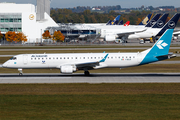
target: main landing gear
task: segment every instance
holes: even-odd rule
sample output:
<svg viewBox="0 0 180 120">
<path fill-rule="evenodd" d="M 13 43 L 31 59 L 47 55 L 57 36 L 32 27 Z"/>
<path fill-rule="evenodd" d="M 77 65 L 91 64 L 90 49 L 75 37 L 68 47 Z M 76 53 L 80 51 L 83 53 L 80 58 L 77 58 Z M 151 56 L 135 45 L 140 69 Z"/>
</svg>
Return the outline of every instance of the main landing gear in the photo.
<svg viewBox="0 0 180 120">
<path fill-rule="evenodd" d="M 22 70 L 24 69 L 18 69 L 19 73 L 20 71 L 19 75 L 22 76 L 23 74 Z"/>
<path fill-rule="evenodd" d="M 85 76 L 89 76 L 90 75 L 89 71 L 84 71 Z"/>
</svg>

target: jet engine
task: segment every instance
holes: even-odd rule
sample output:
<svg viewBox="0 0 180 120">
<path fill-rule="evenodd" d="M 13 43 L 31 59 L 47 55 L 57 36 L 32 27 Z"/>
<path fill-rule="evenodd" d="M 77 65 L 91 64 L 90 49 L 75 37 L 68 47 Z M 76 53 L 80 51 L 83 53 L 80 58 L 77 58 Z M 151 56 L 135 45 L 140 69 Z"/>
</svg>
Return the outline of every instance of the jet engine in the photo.
<svg viewBox="0 0 180 120">
<path fill-rule="evenodd" d="M 106 35 L 105 37 L 105 41 L 115 41 L 117 39 L 117 35 Z"/>
<path fill-rule="evenodd" d="M 61 66 L 60 70 L 61 72 L 62 73 L 67 74 L 71 74 L 75 71 L 77 70 L 72 66 L 68 65 L 70 66 Z"/>
</svg>

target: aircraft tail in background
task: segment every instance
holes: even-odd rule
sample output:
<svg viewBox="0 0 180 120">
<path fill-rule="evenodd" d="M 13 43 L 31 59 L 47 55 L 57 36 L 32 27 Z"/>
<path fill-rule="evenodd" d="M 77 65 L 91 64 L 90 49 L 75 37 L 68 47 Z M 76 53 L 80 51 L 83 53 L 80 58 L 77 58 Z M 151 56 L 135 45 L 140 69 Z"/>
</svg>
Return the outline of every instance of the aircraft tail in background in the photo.
<svg viewBox="0 0 180 120">
<path fill-rule="evenodd" d="M 121 16 L 122 15 L 118 15 L 111 23 L 111 25 L 117 25 Z"/>
<path fill-rule="evenodd" d="M 112 21 L 110 19 L 106 24 L 106 25 L 110 25 Z"/>
<path fill-rule="evenodd" d="M 129 26 L 130 22 L 131 21 L 127 21 L 124 25 L 125 26 Z"/>
<path fill-rule="evenodd" d="M 168 29 L 174 29 L 176 26 L 180 16 L 180 13 L 176 13 L 164 26 L 165 27 L 162 27 L 161 31 L 155 36 L 160 36 Z"/>
<path fill-rule="evenodd" d="M 123 20 L 121 20 L 118 25 L 123 25 Z"/>
<path fill-rule="evenodd" d="M 149 21 L 151 18 L 152 14 L 148 14 L 142 21 L 139 25 L 146 25 Z"/>
<path fill-rule="evenodd" d="M 166 21 L 169 14 L 167 13 L 166 13 L 162 15 L 159 19 L 152 27 L 153 28 L 162 28 L 165 24 Z M 164 32 L 165 32 L 165 31 L 164 30 Z"/>
<path fill-rule="evenodd" d="M 161 14 L 156 14 L 148 23 L 145 27 L 151 27 L 156 23 L 159 18 L 160 18 Z"/>
</svg>

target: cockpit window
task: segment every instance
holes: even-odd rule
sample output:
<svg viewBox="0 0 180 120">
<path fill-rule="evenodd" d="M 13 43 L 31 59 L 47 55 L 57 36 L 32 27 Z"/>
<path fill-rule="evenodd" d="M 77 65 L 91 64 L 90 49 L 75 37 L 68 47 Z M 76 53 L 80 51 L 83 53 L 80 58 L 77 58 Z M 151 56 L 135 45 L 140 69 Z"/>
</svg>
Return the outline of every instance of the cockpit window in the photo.
<svg viewBox="0 0 180 120">
<path fill-rule="evenodd" d="M 9 60 L 17 60 L 17 58 L 15 57 L 13 57 Z"/>
</svg>

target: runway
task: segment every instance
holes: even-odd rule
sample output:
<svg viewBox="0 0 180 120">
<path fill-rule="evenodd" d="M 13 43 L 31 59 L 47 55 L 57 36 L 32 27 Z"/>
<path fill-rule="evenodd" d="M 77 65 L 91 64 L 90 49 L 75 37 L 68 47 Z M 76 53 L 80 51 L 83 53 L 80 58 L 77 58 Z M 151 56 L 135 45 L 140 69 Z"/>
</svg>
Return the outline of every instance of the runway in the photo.
<svg viewBox="0 0 180 120">
<path fill-rule="evenodd" d="M 88 83 L 92 84 L 109 83 L 180 83 L 180 73 L 119 73 L 104 74 L 102 73 L 95 73 L 88 76 L 84 76 L 84 74 L 74 74 L 70 75 L 58 74 L 25 74 L 22 76 L 17 75 L 19 74 L 0 74 L 0 84 L 44 84 L 63 83 Z"/>
</svg>

